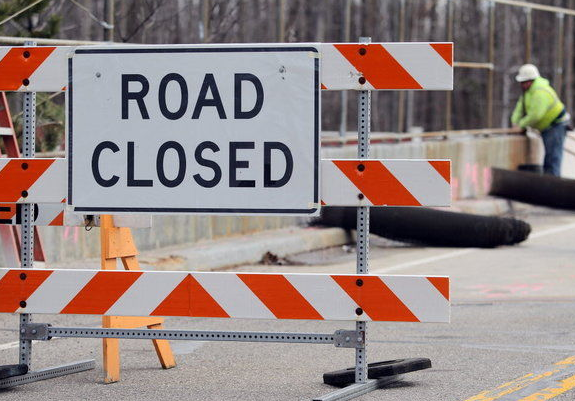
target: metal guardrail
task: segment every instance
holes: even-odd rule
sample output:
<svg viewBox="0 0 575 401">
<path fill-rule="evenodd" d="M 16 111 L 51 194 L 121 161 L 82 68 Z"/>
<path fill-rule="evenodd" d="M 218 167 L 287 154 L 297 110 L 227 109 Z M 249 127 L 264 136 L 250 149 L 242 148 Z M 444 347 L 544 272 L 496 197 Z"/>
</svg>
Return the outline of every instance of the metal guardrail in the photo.
<svg viewBox="0 0 575 401">
<path fill-rule="evenodd" d="M 508 135 L 517 135 L 521 134 L 522 130 L 515 128 L 483 128 L 481 129 L 458 130 L 442 131 L 434 131 L 418 133 L 396 133 L 390 132 L 372 133 L 370 136 L 370 143 L 377 143 L 386 142 L 395 143 L 418 138 L 445 140 L 452 137 L 475 136 Z M 353 145 L 357 144 L 357 136 L 351 133 L 343 137 L 339 136 L 339 132 L 333 131 L 323 131 L 321 139 L 322 146 L 334 146 Z M 65 151 L 61 150 L 46 152 L 39 152 L 36 156 L 40 158 L 52 158 L 65 157 Z"/>
<path fill-rule="evenodd" d="M 55 46 L 59 45 L 64 46 L 97 45 L 106 45 L 117 44 L 114 42 L 92 41 L 77 40 L 57 39 L 33 38 L 4 36 L 0 36 L 0 44 L 17 45 L 24 45 L 26 41 L 33 40 L 40 46 L 49 45 Z"/>
<path fill-rule="evenodd" d="M 483 0 L 486 1 L 492 1 L 496 3 L 519 7 L 536 10 L 551 12 L 555 13 L 575 16 L 575 10 L 570 9 L 566 8 L 535 3 L 529 1 L 519 0 Z"/>
<path fill-rule="evenodd" d="M 447 130 L 416 133 L 393 133 L 389 132 L 381 133 L 372 133 L 370 138 L 372 143 L 385 142 L 401 142 L 418 138 L 427 139 L 448 139 L 452 137 L 473 136 L 508 135 L 517 135 L 521 134 L 522 130 L 517 128 L 484 128 L 480 129 L 456 130 Z M 336 131 L 332 132 L 324 132 L 321 141 L 323 146 L 340 146 L 357 143 L 357 137 L 350 135 L 341 137 Z"/>
<path fill-rule="evenodd" d="M 457 61 L 452 64 L 456 68 L 481 69 L 493 70 L 495 68 L 493 63 L 483 62 L 467 62 Z"/>
</svg>

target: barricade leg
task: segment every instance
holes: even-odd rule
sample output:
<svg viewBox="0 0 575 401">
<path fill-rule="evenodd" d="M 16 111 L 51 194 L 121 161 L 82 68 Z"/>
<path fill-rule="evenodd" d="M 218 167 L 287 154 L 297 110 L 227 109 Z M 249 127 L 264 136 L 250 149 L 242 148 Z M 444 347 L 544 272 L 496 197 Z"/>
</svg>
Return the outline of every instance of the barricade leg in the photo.
<svg viewBox="0 0 575 401">
<path fill-rule="evenodd" d="M 120 367 L 119 344 L 119 339 L 104 338 L 102 341 L 103 349 L 103 363 L 105 375 L 104 382 L 107 383 L 112 383 L 116 382 L 120 380 Z M 103 327 L 108 328 L 112 327 L 107 323 L 107 317 L 103 317 Z"/>
<path fill-rule="evenodd" d="M 139 263 L 137 259 L 137 249 L 135 245 L 129 228 L 114 228 L 112 216 L 102 214 L 101 219 L 101 269 L 106 270 L 116 270 L 118 257 L 121 261 L 125 270 L 140 270 Z M 113 383 L 120 380 L 120 370 L 119 339 L 103 338 L 103 363 L 105 374 L 105 383 Z M 128 329 L 144 327 L 151 329 L 163 329 L 163 318 L 154 317 L 103 316 L 103 328 L 121 328 Z M 165 340 L 152 340 L 155 349 L 162 368 L 168 369 L 176 366 L 175 360 L 169 342 Z"/>
</svg>

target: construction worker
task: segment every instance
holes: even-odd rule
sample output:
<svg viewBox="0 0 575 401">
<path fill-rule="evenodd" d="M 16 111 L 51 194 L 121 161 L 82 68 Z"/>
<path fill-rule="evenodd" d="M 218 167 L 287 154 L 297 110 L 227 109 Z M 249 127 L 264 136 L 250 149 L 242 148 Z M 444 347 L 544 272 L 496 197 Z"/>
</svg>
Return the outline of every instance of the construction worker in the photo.
<svg viewBox="0 0 575 401">
<path fill-rule="evenodd" d="M 521 86 L 523 93 L 519 99 L 512 115 L 511 121 L 514 125 L 524 129 L 528 127 L 538 130 L 541 134 L 545 150 L 544 163 L 544 173 L 556 176 L 560 176 L 563 148 L 569 116 L 559 98 L 547 79 L 541 77 L 537 67 L 531 64 L 526 64 L 520 67 L 516 80 Z"/>
</svg>

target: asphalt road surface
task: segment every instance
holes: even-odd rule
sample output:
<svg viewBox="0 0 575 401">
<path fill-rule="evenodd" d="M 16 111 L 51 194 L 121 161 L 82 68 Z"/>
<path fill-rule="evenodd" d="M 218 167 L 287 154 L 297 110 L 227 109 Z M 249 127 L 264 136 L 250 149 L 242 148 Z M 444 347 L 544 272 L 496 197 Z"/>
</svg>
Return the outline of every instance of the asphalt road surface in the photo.
<svg viewBox="0 0 575 401">
<path fill-rule="evenodd" d="M 534 229 L 530 239 L 519 246 L 485 249 L 418 248 L 374 239 L 371 250 L 371 273 L 450 275 L 452 291 L 452 322 L 448 324 L 369 323 L 368 361 L 428 356 L 434 365 L 432 369 L 405 375 L 401 382 L 363 396 L 359 400 L 422 401 L 552 400 L 563 401 L 575 399 L 575 214 L 536 208 L 523 213 Z M 333 389 L 322 383 L 322 373 L 351 366 L 354 359 L 353 350 L 336 348 L 330 345 L 306 345 L 172 341 L 178 366 L 167 371 L 160 368 L 150 341 L 138 340 L 122 341 L 122 381 L 111 385 L 103 384 L 100 339 L 55 339 L 34 345 L 34 369 L 94 357 L 98 365 L 95 370 L 0 391 L 0 400 L 158 400 L 165 399 L 212 400 L 306 400 L 329 392 Z M 243 321 L 169 318 L 166 323 L 167 328 L 218 330 L 285 331 L 331 333 L 337 329 L 354 327 L 352 323 L 269 321 Z M 274 271 L 355 273 L 355 255 L 340 248 L 291 257 L 291 266 L 243 266 L 242 271 Z M 7 364 L 16 362 L 17 316 L 0 315 L 0 361 Z M 49 322 L 56 326 L 99 326 L 97 317 L 43 316 L 35 315 L 35 322 Z"/>
</svg>

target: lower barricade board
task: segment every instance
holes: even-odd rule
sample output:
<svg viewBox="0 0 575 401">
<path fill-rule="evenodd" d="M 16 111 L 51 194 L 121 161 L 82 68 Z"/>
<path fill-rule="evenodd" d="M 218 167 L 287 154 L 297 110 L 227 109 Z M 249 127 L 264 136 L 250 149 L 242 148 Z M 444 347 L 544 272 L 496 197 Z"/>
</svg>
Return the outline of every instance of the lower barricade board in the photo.
<svg viewBox="0 0 575 401">
<path fill-rule="evenodd" d="M 303 274 L 192 272 L 101 271 L 97 270 L 0 269 L 0 313 L 92 314 L 97 315 L 211 317 L 226 318 L 333 320 L 357 321 L 450 322 L 449 277 L 427 276 Z"/>
<path fill-rule="evenodd" d="M 64 219 L 66 203 L 46 203 L 44 204 L 34 204 L 32 216 L 35 226 L 61 226 L 65 225 Z M 22 204 L 12 203 L 0 203 L 0 224 L 7 225 L 14 225 L 21 224 L 22 216 Z"/>
<path fill-rule="evenodd" d="M 383 160 L 325 159 L 321 161 L 321 189 L 321 206 L 450 206 L 451 198 L 451 165 L 449 160 Z M 35 225 L 63 225 L 76 225 L 66 223 L 66 219 L 59 215 L 59 211 L 63 211 L 68 183 L 66 172 L 67 159 L 0 159 L 0 203 L 0 224 L 9 224 L 5 221 L 15 213 L 15 209 L 7 209 L 11 203 L 41 203 L 41 209 Z M 122 207 L 98 208 L 97 213 L 117 213 L 129 208 L 130 196 Z M 194 213 L 204 213 L 197 209 Z M 319 205 L 311 204 L 314 208 Z"/>
<path fill-rule="evenodd" d="M 100 227 L 100 215 L 86 215 L 67 211 L 65 203 L 39 203 L 33 205 L 32 219 L 35 226 L 59 226 L 82 227 Z M 147 228 L 152 227 L 152 215 L 113 215 L 113 219 L 114 227 Z M 0 225 L 18 225 L 22 223 L 22 204 L 18 203 L 0 203 Z"/>
</svg>

